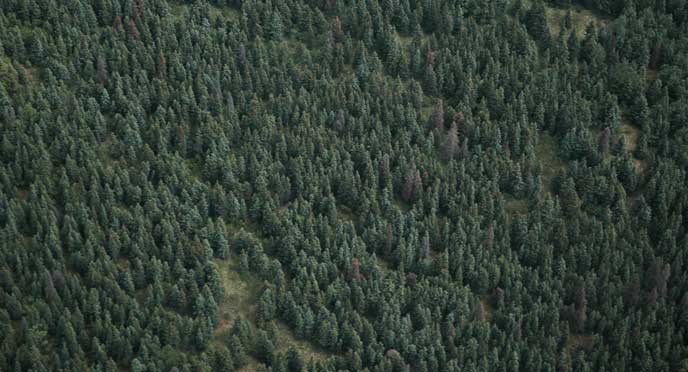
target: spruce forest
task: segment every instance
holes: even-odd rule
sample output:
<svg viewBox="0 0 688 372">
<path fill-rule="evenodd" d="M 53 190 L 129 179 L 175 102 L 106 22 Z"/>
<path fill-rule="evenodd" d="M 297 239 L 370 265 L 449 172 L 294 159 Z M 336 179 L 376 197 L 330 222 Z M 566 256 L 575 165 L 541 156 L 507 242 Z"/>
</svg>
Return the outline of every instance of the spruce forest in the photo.
<svg viewBox="0 0 688 372">
<path fill-rule="evenodd" d="M 0 0 L 0 371 L 193 372 L 228 371 L 295 372 L 420 372 L 595 371 L 688 372 L 688 0 Z"/>
</svg>

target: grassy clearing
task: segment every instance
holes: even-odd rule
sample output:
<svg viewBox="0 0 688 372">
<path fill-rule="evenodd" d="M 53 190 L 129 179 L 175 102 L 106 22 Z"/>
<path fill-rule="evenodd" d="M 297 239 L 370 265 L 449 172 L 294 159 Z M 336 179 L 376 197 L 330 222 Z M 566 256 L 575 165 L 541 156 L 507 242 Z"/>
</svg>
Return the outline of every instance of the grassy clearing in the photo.
<svg viewBox="0 0 688 372">
<path fill-rule="evenodd" d="M 385 259 L 381 258 L 382 257 L 377 257 L 377 266 L 382 272 L 387 273 L 391 272 L 395 270 L 393 264 Z"/>
<path fill-rule="evenodd" d="M 224 291 L 224 296 L 219 304 L 220 321 L 215 330 L 216 342 L 220 342 L 230 329 L 236 320 L 242 318 L 247 320 L 256 328 L 256 317 L 259 298 L 264 288 L 264 284 L 254 274 L 240 272 L 238 258 L 232 254 L 227 260 L 216 260 L 215 262 L 219 270 Z M 297 350 L 304 360 L 322 361 L 332 356 L 306 341 L 296 339 L 292 331 L 284 324 L 278 321 L 275 323 L 277 331 L 275 346 L 277 352 L 285 352 L 292 347 Z M 249 362 L 240 371 L 257 371 L 262 364 L 250 357 Z M 227 225 L 231 235 L 235 233 L 241 228 L 231 225 Z M 257 238 L 263 240 L 259 234 L 255 234 Z M 250 232 L 252 226 L 247 226 Z"/>
<path fill-rule="evenodd" d="M 570 11 L 571 15 L 572 26 L 575 30 L 577 37 L 582 39 L 585 35 L 585 32 L 589 24 L 592 23 L 596 29 L 605 28 L 610 21 L 593 12 L 580 6 L 572 6 L 569 8 L 561 8 L 550 6 L 546 6 L 545 11 L 550 31 L 553 37 L 558 37 L 561 30 L 561 24 L 567 13 Z"/>
<path fill-rule="evenodd" d="M 35 91 L 41 87 L 41 71 L 39 68 L 23 64 L 13 64 L 9 57 L 4 56 L 0 56 L 0 80 L 3 84 L 5 88 L 10 95 L 19 94 L 23 92 L 27 88 L 32 91 Z"/>
<path fill-rule="evenodd" d="M 403 36 L 399 34 L 398 33 L 398 38 L 402 46 L 406 47 L 412 43 L 413 39 L 413 37 L 409 36 Z"/>
<path fill-rule="evenodd" d="M 30 190 L 28 187 L 19 187 L 17 188 L 18 196 L 19 200 L 24 201 L 26 201 L 28 197 Z"/>
<path fill-rule="evenodd" d="M 338 206 L 337 211 L 337 215 L 339 220 L 343 222 L 348 222 L 355 223 L 356 217 L 353 212 L 349 207 L 345 206 L 341 205 L 343 206 Z"/>
<path fill-rule="evenodd" d="M 173 17 L 178 19 L 186 12 L 187 6 L 180 3 L 171 2 L 170 4 L 170 8 L 171 14 Z"/>
<path fill-rule="evenodd" d="M 36 67 L 29 67 L 22 65 L 22 67 L 28 79 L 29 84 L 33 87 L 36 87 L 40 85 L 41 80 L 40 75 L 41 75 L 41 71 Z"/>
<path fill-rule="evenodd" d="M 626 146 L 626 150 L 630 153 L 636 152 L 639 135 L 639 129 L 632 124 L 626 117 L 623 116 L 620 129 L 621 133 L 625 138 Z"/>
<path fill-rule="evenodd" d="M 648 68 L 646 71 L 646 78 L 649 83 L 653 82 L 657 79 L 658 75 L 658 71 L 653 69 Z"/>
<path fill-rule="evenodd" d="M 243 372 L 253 372 L 261 370 L 261 366 L 265 366 L 263 364 L 252 358 L 249 358 L 248 363 L 238 370 L 238 371 Z"/>
<path fill-rule="evenodd" d="M 577 334 L 569 336 L 567 341 L 567 345 L 569 352 L 579 349 L 585 350 L 587 351 L 592 350 L 596 339 L 596 335 Z"/>
<path fill-rule="evenodd" d="M 224 20 L 228 20 L 239 21 L 241 18 L 241 11 L 235 8 L 228 6 L 223 6 L 209 5 L 210 15 L 212 19 L 220 18 Z M 170 1 L 170 9 L 172 16 L 178 19 L 187 12 L 189 8 L 189 4 L 182 3 L 181 1 Z"/>
<path fill-rule="evenodd" d="M 528 201 L 525 199 L 516 199 L 510 196 L 505 196 L 505 209 L 508 215 L 510 216 L 528 214 Z"/>
<path fill-rule="evenodd" d="M 393 203 L 393 205 L 403 212 L 406 213 L 410 212 L 413 206 L 409 203 L 400 199 L 401 198 L 394 198 Z"/>
<path fill-rule="evenodd" d="M 229 329 L 239 317 L 254 321 L 257 306 L 257 302 L 263 286 L 259 279 L 254 277 L 249 273 L 241 273 L 238 269 L 238 263 L 234 257 L 232 257 L 225 261 L 216 261 L 221 275 L 222 283 L 225 295 L 219 304 L 220 314 L 220 321 L 216 329 L 216 334 L 219 334 Z"/>
<path fill-rule="evenodd" d="M 405 35 L 401 33 L 397 32 L 396 31 L 396 35 L 398 39 L 403 47 L 407 47 L 412 43 L 414 39 L 414 35 L 413 34 L 409 35 Z M 424 43 L 428 41 L 430 36 L 431 35 L 424 33 L 426 32 L 421 31 L 420 40 Z"/>
<path fill-rule="evenodd" d="M 480 295 L 478 306 L 480 306 L 479 313 L 479 317 L 482 317 L 484 321 L 491 321 L 492 317 L 492 299 L 490 295 Z"/>
<path fill-rule="evenodd" d="M 638 159 L 633 159 L 633 163 L 637 174 L 643 173 L 646 167 L 646 163 L 642 160 Z"/>
<path fill-rule="evenodd" d="M 277 334 L 276 350 L 278 353 L 285 352 L 291 347 L 298 351 L 303 360 L 307 362 L 311 360 L 316 361 L 324 361 L 331 357 L 331 354 L 316 347 L 307 341 L 297 339 L 291 330 L 286 325 L 281 322 L 276 322 Z"/>
<path fill-rule="evenodd" d="M 420 110 L 421 123 L 427 123 L 429 120 L 437 104 L 437 100 L 425 94 L 423 96 L 423 105 Z M 446 102 L 445 105 L 446 108 Z"/>
<path fill-rule="evenodd" d="M 556 139 L 548 133 L 541 133 L 536 149 L 536 154 L 541 166 L 541 179 L 542 185 L 547 191 L 551 192 L 555 177 L 566 169 L 566 165 L 559 157 L 557 153 L 557 146 Z"/>
<path fill-rule="evenodd" d="M 114 164 L 117 164 L 118 160 L 112 157 L 112 151 L 115 141 L 113 133 L 107 133 L 103 141 L 97 149 L 98 156 L 101 161 L 106 168 Z"/>
<path fill-rule="evenodd" d="M 249 273 L 241 273 L 238 269 L 238 263 L 234 256 L 225 261 L 216 260 L 221 275 L 222 283 L 225 294 L 219 305 L 220 313 L 220 321 L 215 330 L 216 342 L 220 342 L 238 318 L 243 318 L 249 321 L 255 327 L 258 300 L 264 286 L 258 278 Z M 292 347 L 297 350 L 304 360 L 310 360 L 323 361 L 331 356 L 308 342 L 296 339 L 291 330 L 284 323 L 276 322 L 277 333 L 275 346 L 277 352 L 285 352 Z M 240 370 L 246 372 L 259 370 L 261 363 L 253 358 L 249 358 L 248 363 Z"/>
<path fill-rule="evenodd" d="M 622 117 L 622 124 L 620 128 L 621 134 L 625 137 L 626 147 L 626 151 L 632 155 L 634 154 L 637 149 L 640 130 L 635 126 L 626 118 L 626 117 Z M 646 163 L 642 160 L 634 158 L 633 162 L 637 173 L 642 173 L 645 168 Z"/>
<path fill-rule="evenodd" d="M 241 18 L 241 14 L 242 14 L 240 10 L 229 6 L 211 6 L 211 17 L 216 18 L 220 17 L 223 19 L 227 19 L 235 21 L 239 21 Z"/>
</svg>

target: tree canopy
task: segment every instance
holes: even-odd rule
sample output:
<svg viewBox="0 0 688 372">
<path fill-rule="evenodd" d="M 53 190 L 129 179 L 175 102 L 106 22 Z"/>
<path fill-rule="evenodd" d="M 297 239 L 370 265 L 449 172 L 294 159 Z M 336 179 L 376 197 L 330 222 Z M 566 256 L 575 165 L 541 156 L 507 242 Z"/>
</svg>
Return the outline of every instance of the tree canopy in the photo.
<svg viewBox="0 0 688 372">
<path fill-rule="evenodd" d="M 0 0 L 0 371 L 395 371 L 688 371 L 688 203 L 688 6 L 685 1 L 609 0 L 604 1 L 440 0 Z"/>
</svg>

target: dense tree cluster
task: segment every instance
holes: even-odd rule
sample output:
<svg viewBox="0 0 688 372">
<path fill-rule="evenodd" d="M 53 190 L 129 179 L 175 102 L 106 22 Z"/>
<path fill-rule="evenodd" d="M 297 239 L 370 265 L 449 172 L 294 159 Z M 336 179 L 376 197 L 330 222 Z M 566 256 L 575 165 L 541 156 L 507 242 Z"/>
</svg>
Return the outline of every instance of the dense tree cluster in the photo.
<svg viewBox="0 0 688 372">
<path fill-rule="evenodd" d="M 0 1 L 0 371 L 185 371 L 238 370 L 255 360 L 271 371 L 688 371 L 688 111 L 688 5 L 682 0 L 573 1 L 605 17 L 602 26 L 573 24 L 569 15 L 553 26 L 547 9 L 572 6 L 571 1 L 451 0 L 6 0 Z M 240 317 L 222 333 L 223 272 L 230 258 L 253 280 L 263 282 L 253 317 Z M 276 347 L 279 323 L 330 358 L 310 361 L 295 348 L 283 351 Z"/>
</svg>

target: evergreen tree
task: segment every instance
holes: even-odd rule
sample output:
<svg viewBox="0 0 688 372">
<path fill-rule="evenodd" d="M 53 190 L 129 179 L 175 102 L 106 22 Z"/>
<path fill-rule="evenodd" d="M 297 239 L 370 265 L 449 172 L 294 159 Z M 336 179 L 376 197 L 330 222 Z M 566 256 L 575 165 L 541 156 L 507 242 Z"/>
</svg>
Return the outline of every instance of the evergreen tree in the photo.
<svg viewBox="0 0 688 372">
<path fill-rule="evenodd" d="M 545 12 L 545 8 L 543 2 L 538 0 L 532 4 L 526 15 L 525 23 L 529 31 L 535 40 L 536 40 L 544 47 L 549 47 L 551 40 L 550 35 L 550 31 Z"/>
</svg>

